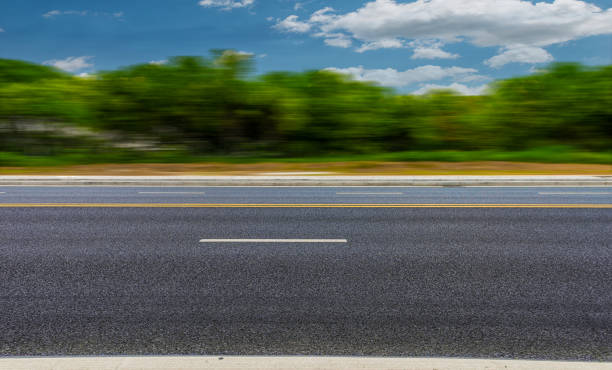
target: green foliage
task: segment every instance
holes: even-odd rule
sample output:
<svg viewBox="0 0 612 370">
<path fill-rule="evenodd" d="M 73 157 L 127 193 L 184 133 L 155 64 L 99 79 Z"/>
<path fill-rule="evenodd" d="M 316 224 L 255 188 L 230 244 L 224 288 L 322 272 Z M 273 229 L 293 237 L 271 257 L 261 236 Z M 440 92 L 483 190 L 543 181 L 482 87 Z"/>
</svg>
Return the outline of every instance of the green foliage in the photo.
<svg viewBox="0 0 612 370">
<path fill-rule="evenodd" d="M 553 158 L 582 162 L 609 160 L 612 146 L 612 67 L 586 67 L 576 64 L 557 64 L 537 74 L 495 82 L 489 96 L 465 97 L 445 90 L 423 96 L 399 95 L 391 90 L 367 83 L 358 82 L 328 71 L 309 71 L 301 73 L 278 72 L 252 77 L 252 59 L 241 53 L 220 50 L 212 52 L 212 58 L 178 57 L 163 65 L 144 64 L 100 73 L 90 78 L 77 78 L 48 67 L 12 60 L 0 60 L 0 151 L 5 164 L 21 162 L 23 155 L 48 155 L 84 163 L 104 161 L 172 161 L 192 158 L 305 157 L 388 157 L 396 160 L 455 159 L 459 158 L 506 160 L 516 159 L 549 161 Z M 588 156 L 587 152 L 600 152 L 608 154 Z M 524 153 L 508 157 L 508 152 Z M 540 149 L 556 147 L 563 150 Z"/>
<path fill-rule="evenodd" d="M 4 59 L 0 59 L 0 84 L 13 83 L 34 83 L 42 80 L 55 79 L 65 79 L 70 78 L 70 76 L 51 68 L 31 63 L 21 61 Z"/>
</svg>

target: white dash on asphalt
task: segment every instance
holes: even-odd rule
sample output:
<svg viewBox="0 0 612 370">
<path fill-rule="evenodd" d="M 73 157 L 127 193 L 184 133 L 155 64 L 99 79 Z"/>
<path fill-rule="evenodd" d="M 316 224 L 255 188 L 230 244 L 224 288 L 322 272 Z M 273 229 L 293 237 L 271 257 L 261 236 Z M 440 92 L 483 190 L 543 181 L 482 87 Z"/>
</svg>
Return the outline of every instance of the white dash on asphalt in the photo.
<svg viewBox="0 0 612 370">
<path fill-rule="evenodd" d="M 337 192 L 336 195 L 401 195 L 404 193 L 400 192 Z"/>
<path fill-rule="evenodd" d="M 537 194 L 542 195 L 612 195 L 612 192 L 540 192 Z"/>
<path fill-rule="evenodd" d="M 176 195 L 174 194 L 183 195 L 202 195 L 206 193 L 202 192 L 137 192 L 140 194 L 158 194 L 156 195 L 163 194 L 169 194 Z"/>
<path fill-rule="evenodd" d="M 347 239 L 201 239 L 199 243 L 347 243 Z"/>
</svg>

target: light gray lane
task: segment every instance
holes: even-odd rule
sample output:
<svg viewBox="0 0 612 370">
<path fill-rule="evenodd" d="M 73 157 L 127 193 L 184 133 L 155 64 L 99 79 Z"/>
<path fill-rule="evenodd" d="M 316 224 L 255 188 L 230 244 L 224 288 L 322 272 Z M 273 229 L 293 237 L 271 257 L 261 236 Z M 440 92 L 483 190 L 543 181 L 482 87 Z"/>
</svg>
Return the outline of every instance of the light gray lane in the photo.
<svg viewBox="0 0 612 370">
<path fill-rule="evenodd" d="M 52 186 L 40 187 L 6 187 L 0 187 L 0 203 L 184 203 L 366 203 L 410 203 L 443 204 L 471 203 L 534 204 L 580 203 L 593 204 L 612 204 L 612 187 L 56 187 Z"/>
</svg>

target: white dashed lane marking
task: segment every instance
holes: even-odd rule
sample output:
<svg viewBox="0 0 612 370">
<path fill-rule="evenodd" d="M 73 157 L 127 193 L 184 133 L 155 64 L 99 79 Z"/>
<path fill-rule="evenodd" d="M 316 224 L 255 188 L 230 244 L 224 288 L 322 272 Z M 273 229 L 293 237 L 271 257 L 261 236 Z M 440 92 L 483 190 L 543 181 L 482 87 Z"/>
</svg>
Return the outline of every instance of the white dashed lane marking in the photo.
<svg viewBox="0 0 612 370">
<path fill-rule="evenodd" d="M 612 192 L 540 192 L 537 194 L 542 195 L 612 195 Z"/>
<path fill-rule="evenodd" d="M 206 193 L 204 192 L 137 192 L 140 194 L 159 195 L 169 194 L 170 195 L 203 195 Z"/>
<path fill-rule="evenodd" d="M 336 195 L 401 195 L 404 193 L 400 192 L 337 192 Z"/>
<path fill-rule="evenodd" d="M 347 243 L 347 239 L 201 239 L 199 243 Z"/>
</svg>

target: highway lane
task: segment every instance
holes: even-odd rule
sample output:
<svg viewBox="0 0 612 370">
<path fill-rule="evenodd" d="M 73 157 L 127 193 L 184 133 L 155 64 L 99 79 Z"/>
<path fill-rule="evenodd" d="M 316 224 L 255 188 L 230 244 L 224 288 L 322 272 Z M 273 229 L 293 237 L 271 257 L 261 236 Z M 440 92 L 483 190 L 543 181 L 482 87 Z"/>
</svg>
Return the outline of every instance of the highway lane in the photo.
<svg viewBox="0 0 612 370">
<path fill-rule="evenodd" d="M 0 207 L 0 355 L 167 354 L 291 354 L 504 357 L 524 358 L 612 360 L 612 209 L 509 208 L 142 208 L 136 207 L 114 208 L 33 208 L 25 206 Z M 363 188 L 359 192 L 381 191 L 399 192 L 380 202 L 443 203 L 547 202 L 539 192 L 607 192 L 610 188 Z M 136 195 L 137 191 L 171 191 L 167 188 L 31 188 L 3 187 L 0 203 L 55 202 L 192 202 L 203 194 L 175 194 L 170 201 L 156 194 Z M 179 190 L 205 193 L 205 202 L 309 203 L 338 202 L 336 192 L 358 191 L 354 188 L 216 188 Z M 202 239 L 277 239 L 276 242 L 202 243 Z M 583 194 L 562 194 L 553 203 L 586 202 Z M 587 195 L 588 203 L 611 204 L 610 195 Z M 278 239 L 327 239 L 347 242 L 283 242 Z"/>
<path fill-rule="evenodd" d="M 476 203 L 531 204 L 579 203 L 598 204 L 612 204 L 612 187 L 119 187 L 91 186 L 87 187 L 23 186 L 0 186 L 0 203 L 230 203 L 234 204 L 253 203 L 263 204 L 278 203 L 290 204 L 317 203 L 371 203 L 472 204 Z"/>
</svg>

